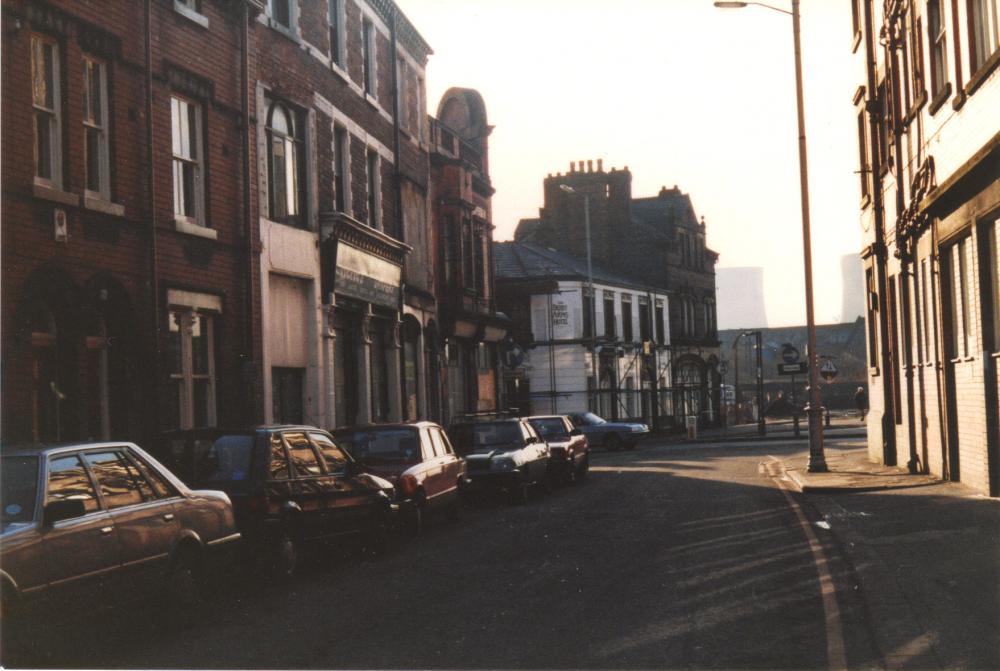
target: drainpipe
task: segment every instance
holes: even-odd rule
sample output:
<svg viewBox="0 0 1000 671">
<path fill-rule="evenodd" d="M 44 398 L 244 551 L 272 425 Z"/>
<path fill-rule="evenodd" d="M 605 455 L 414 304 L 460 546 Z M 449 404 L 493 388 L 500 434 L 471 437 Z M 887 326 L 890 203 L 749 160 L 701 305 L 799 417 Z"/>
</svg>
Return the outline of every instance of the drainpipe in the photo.
<svg viewBox="0 0 1000 671">
<path fill-rule="evenodd" d="M 400 130 L 399 115 L 400 111 L 399 88 L 399 66 L 397 35 L 397 23 L 398 9 L 394 8 L 391 15 L 390 31 L 391 35 L 393 93 L 392 97 L 393 105 L 393 135 L 395 200 L 398 228 L 396 238 L 402 242 L 406 241 L 402 204 L 402 191 L 401 187 L 402 175 L 400 168 Z"/>
<path fill-rule="evenodd" d="M 242 162 L 243 180 L 243 220 L 245 241 L 246 263 L 244 314 L 247 321 L 243 330 L 244 367 L 243 379 L 246 396 L 244 412 L 249 423 L 255 423 L 257 419 L 257 381 L 253 351 L 256 322 L 254 311 L 254 267 L 253 220 L 251 208 L 252 201 L 251 192 L 253 176 L 251 171 L 250 154 L 252 147 L 249 98 L 251 93 L 251 86 L 249 72 L 249 27 L 250 17 L 248 5 L 244 1 L 241 12 L 242 24 L 240 31 L 241 43 L 241 78 L 242 90 L 241 113 L 243 140 Z"/>
<path fill-rule="evenodd" d="M 154 382 L 151 386 L 152 400 L 152 410 L 150 417 L 152 421 L 151 434 L 158 435 L 161 424 L 159 413 L 160 409 L 158 401 L 161 381 L 159 373 L 160 367 L 159 312 L 160 311 L 157 239 L 156 188 L 153 154 L 153 99 L 152 52 L 151 39 L 152 31 L 151 0 L 146 0 L 144 10 L 145 84 L 146 146 L 147 214 L 149 221 L 149 276 L 151 303 L 152 377 Z"/>
<path fill-rule="evenodd" d="M 883 462 L 887 465 L 896 465 L 895 439 L 894 404 L 891 382 L 891 362 L 888 339 L 889 335 L 886 267 L 887 263 L 887 251 L 885 239 L 884 205 L 879 177 L 881 170 L 881 160 L 879 154 L 880 119 L 874 108 L 876 100 L 877 86 L 875 51 L 875 33 L 873 21 L 873 0 L 867 0 L 864 5 L 866 65 L 869 96 L 868 109 L 870 148 L 872 160 L 872 202 L 875 238 L 873 253 L 875 261 L 876 287 L 878 302 L 878 331 L 880 338 L 879 359 L 882 373 L 883 413 L 881 420 L 881 433 Z"/>
</svg>

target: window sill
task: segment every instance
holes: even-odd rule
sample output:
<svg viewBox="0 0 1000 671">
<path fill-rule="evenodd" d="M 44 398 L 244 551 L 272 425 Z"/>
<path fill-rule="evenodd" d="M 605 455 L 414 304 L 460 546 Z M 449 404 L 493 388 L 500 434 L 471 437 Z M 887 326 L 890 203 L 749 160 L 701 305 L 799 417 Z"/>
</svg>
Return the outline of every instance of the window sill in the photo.
<svg viewBox="0 0 1000 671">
<path fill-rule="evenodd" d="M 951 107 L 952 105 L 953 110 L 958 111 L 963 107 L 967 99 L 967 97 L 963 89 L 958 91 L 958 92 L 952 100 Z"/>
<path fill-rule="evenodd" d="M 868 208 L 871 203 L 871 198 L 869 194 L 865 194 L 861 199 L 860 204 L 860 208 L 862 211 Z"/>
<path fill-rule="evenodd" d="M 96 196 L 92 196 L 85 194 L 83 198 L 83 204 L 84 208 L 90 210 L 117 217 L 123 217 L 125 209 L 124 204 L 115 203 L 105 199 Z"/>
<path fill-rule="evenodd" d="M 903 121 L 904 127 L 908 126 L 919 113 L 927 102 L 927 95 L 926 91 L 921 91 L 921 92 L 907 113 Z"/>
<path fill-rule="evenodd" d="M 880 371 L 878 367 L 870 367 L 868 372 L 870 377 L 877 377 L 880 375 Z"/>
<path fill-rule="evenodd" d="M 935 115 L 940 108 L 951 94 L 952 88 L 951 84 L 949 81 L 935 96 L 930 103 L 928 107 L 928 111 L 931 116 Z"/>
<path fill-rule="evenodd" d="M 288 26 L 280 23 L 269 17 L 265 19 L 268 26 L 280 34 L 284 36 L 296 44 L 300 44 L 301 42 L 299 35 Z"/>
<path fill-rule="evenodd" d="M 852 44 L 852 50 L 851 48 L 852 53 L 856 53 L 859 46 L 862 38 L 862 34 L 860 30 L 859 30 L 854 33 Z"/>
<path fill-rule="evenodd" d="M 346 68 L 346 64 L 343 66 L 331 59 L 330 66 L 331 71 L 343 81 L 348 84 L 352 83 L 351 78 Z"/>
<path fill-rule="evenodd" d="M 217 230 L 200 225 L 196 223 L 191 219 L 179 217 L 175 219 L 175 230 L 181 233 L 216 240 L 218 236 Z"/>
<path fill-rule="evenodd" d="M 174 0 L 174 9 L 178 14 L 182 16 L 203 28 L 207 29 L 209 26 L 209 21 L 207 17 L 193 9 L 183 4 L 178 0 Z"/>
<path fill-rule="evenodd" d="M 365 101 L 375 109 L 379 109 L 380 105 L 374 95 L 366 91 L 364 94 Z"/>
<path fill-rule="evenodd" d="M 36 181 L 33 185 L 33 194 L 35 197 L 68 206 L 79 207 L 80 199 L 78 195 L 64 191 L 52 185 Z"/>
<path fill-rule="evenodd" d="M 994 52 L 994 53 L 976 72 L 972 74 L 967 84 L 964 89 L 966 96 L 971 96 L 1000 64 L 1000 48 Z"/>
</svg>

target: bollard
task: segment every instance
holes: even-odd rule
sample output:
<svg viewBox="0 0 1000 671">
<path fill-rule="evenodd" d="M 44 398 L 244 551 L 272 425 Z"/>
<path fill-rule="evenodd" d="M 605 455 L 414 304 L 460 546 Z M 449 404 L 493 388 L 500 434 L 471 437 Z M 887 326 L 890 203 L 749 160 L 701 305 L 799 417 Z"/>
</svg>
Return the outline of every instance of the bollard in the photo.
<svg viewBox="0 0 1000 671">
<path fill-rule="evenodd" d="M 798 414 L 794 414 L 793 417 L 794 437 L 800 437 L 801 433 L 800 432 L 800 420 Z"/>
</svg>

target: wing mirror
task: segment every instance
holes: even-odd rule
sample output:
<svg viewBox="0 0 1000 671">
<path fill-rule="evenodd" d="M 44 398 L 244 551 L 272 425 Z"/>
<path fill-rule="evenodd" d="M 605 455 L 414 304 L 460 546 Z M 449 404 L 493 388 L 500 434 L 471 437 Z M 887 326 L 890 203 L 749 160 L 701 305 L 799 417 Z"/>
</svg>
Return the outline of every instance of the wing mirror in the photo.
<svg viewBox="0 0 1000 671">
<path fill-rule="evenodd" d="M 86 513 L 84 501 L 80 499 L 62 499 L 51 501 L 45 505 L 44 509 L 42 522 L 44 527 L 50 527 L 61 520 L 71 519 L 82 516 Z"/>
</svg>

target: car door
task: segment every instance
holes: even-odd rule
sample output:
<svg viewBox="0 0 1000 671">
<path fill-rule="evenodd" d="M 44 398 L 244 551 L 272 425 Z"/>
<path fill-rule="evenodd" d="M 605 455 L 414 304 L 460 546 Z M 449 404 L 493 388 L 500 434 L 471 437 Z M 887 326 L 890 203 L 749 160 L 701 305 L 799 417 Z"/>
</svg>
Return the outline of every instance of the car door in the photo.
<svg viewBox="0 0 1000 671">
<path fill-rule="evenodd" d="M 446 470 L 449 462 L 448 455 L 440 430 L 435 427 L 426 427 L 421 430 L 422 438 L 421 442 L 424 456 L 425 481 L 424 488 L 428 500 L 433 506 L 441 503 L 442 495 L 447 493 L 449 489 Z"/>
<path fill-rule="evenodd" d="M 331 498 L 335 496 L 334 476 L 326 474 L 322 467 L 317 453 L 303 431 L 290 431 L 283 433 L 292 473 L 291 486 L 291 499 L 301 508 L 300 530 L 306 538 L 322 537 L 334 530 L 330 528 L 332 523 L 329 503 Z"/>
<path fill-rule="evenodd" d="M 127 448 L 121 448 L 82 452 L 83 459 L 94 479 L 105 508 L 113 520 L 119 543 L 122 564 L 126 577 L 138 582 L 165 572 L 170 553 L 179 536 L 179 524 L 176 519 L 173 504 L 177 497 L 174 491 L 162 496 L 156 492 L 127 455 Z"/>
<path fill-rule="evenodd" d="M 435 445 L 439 445 L 443 455 L 442 478 L 443 482 L 442 491 L 446 493 L 457 493 L 458 482 L 464 474 L 464 461 L 456 455 L 444 430 L 439 427 L 432 427 L 428 430 L 437 437 Z"/>
<path fill-rule="evenodd" d="M 548 445 L 541 439 L 528 422 L 521 421 L 520 424 L 525 440 L 525 446 L 524 451 L 528 460 L 529 477 L 532 482 L 539 482 L 545 477 L 548 465 Z"/>
<path fill-rule="evenodd" d="M 85 513 L 80 517 L 62 520 L 42 529 L 44 560 L 47 568 L 46 577 L 52 596 L 75 592 L 85 600 L 100 598 L 105 591 L 114 587 L 114 574 L 121 567 L 119 542 L 114 523 L 109 513 L 103 509 L 90 476 L 77 453 L 50 456 L 47 465 L 45 503 L 67 499 L 83 500 Z"/>
</svg>

